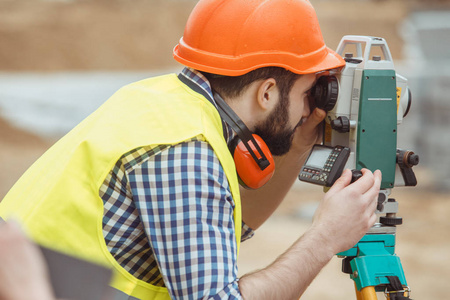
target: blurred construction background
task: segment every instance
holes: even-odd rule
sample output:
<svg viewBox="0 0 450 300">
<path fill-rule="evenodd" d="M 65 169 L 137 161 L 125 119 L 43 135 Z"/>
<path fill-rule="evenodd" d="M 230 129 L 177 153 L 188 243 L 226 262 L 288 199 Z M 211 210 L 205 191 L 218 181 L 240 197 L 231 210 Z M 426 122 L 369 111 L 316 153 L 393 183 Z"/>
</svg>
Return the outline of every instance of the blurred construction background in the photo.
<svg viewBox="0 0 450 300">
<path fill-rule="evenodd" d="M 112 93 L 123 85 L 146 77 L 180 70 L 181 66 L 172 59 L 172 49 L 182 35 L 185 22 L 196 1 L 187 0 L 0 0 L 0 199 L 33 161 L 38 157 L 55 141 L 105 101 Z M 408 78 L 413 100 L 411 111 L 399 130 L 399 145 L 413 150 L 420 155 L 420 165 L 416 169 L 419 185 L 414 188 L 395 188 L 392 195 L 400 202 L 400 213 L 404 218 L 404 224 L 398 230 L 397 252 L 402 260 L 408 282 L 414 299 L 447 299 L 446 287 L 450 277 L 450 224 L 448 218 L 450 208 L 450 1 L 387 0 L 310 0 L 316 9 L 326 44 L 335 50 L 342 36 L 349 34 L 379 36 L 387 39 L 398 73 Z M 323 194 L 319 188 L 297 184 L 271 220 L 261 228 L 255 238 L 243 244 L 239 271 L 243 273 L 265 266 L 286 249 L 309 226 L 313 210 Z M 340 270 L 340 260 L 336 258 L 324 270 L 306 293 L 303 299 L 354 299 L 352 283 Z"/>
</svg>

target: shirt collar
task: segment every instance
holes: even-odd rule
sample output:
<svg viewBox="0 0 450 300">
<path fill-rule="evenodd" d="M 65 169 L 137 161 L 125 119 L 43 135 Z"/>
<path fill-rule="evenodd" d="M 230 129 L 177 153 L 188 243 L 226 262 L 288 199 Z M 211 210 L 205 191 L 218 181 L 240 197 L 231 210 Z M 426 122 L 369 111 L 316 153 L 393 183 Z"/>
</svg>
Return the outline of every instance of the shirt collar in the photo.
<svg viewBox="0 0 450 300">
<path fill-rule="evenodd" d="M 205 76 L 200 72 L 192 68 L 186 67 L 179 73 L 197 85 L 209 95 L 213 104 L 217 109 L 217 105 L 214 99 L 211 86 L 209 82 Z M 229 125 L 225 122 L 223 122 L 224 126 L 224 138 L 228 144 L 233 139 L 236 134 Z"/>
</svg>

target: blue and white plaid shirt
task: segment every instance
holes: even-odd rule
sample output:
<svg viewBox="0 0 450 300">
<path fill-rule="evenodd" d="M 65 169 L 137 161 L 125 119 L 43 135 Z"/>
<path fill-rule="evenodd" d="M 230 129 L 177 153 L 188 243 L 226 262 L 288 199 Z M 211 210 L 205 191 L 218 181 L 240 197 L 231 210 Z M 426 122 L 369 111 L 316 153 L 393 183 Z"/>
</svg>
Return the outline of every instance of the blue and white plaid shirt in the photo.
<svg viewBox="0 0 450 300">
<path fill-rule="evenodd" d="M 154 285 L 167 287 L 172 299 L 242 299 L 238 287 L 236 245 L 233 211 L 234 203 L 224 171 L 212 148 L 201 135 L 176 145 L 151 145 L 133 150 L 123 155 L 110 172 L 100 190 L 100 195 L 104 203 L 103 234 L 109 250 L 122 267 L 136 277 Z M 198 85 L 212 96 L 210 85 L 204 76 L 195 70 L 185 68 L 181 74 Z M 242 241 L 252 236 L 254 232 L 243 224 Z M 234 135 L 231 129 L 227 128 L 227 143 Z"/>
</svg>

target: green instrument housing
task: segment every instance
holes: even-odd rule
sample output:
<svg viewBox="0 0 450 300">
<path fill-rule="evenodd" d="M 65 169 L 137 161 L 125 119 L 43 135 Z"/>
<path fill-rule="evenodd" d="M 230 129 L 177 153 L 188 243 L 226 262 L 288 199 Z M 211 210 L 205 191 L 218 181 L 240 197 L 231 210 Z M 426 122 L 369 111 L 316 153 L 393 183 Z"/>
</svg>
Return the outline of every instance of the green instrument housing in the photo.
<svg viewBox="0 0 450 300">
<path fill-rule="evenodd" d="M 366 168 L 372 171 L 379 169 L 382 173 L 382 178 L 381 188 L 394 188 L 396 161 L 397 139 L 397 106 L 396 75 L 394 70 L 363 70 L 360 95 L 358 123 L 356 169 Z"/>
</svg>

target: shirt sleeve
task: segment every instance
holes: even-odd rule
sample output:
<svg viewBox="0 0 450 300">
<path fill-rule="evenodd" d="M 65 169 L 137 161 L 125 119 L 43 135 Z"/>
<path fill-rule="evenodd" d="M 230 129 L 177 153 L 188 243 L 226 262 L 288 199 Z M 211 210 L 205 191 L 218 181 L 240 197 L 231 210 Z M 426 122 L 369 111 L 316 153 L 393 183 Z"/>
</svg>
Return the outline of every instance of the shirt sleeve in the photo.
<svg viewBox="0 0 450 300">
<path fill-rule="evenodd" d="M 243 222 L 242 223 L 241 240 L 241 242 L 243 242 L 253 237 L 255 233 L 255 231 Z"/>
<path fill-rule="evenodd" d="M 236 241 L 233 216 L 234 204 L 226 176 L 214 152 L 208 143 L 199 140 L 182 143 L 168 148 L 153 156 L 139 167 L 128 174 L 134 201 L 139 213 L 159 268 L 172 299 L 242 299 L 238 286 L 237 270 Z"/>
</svg>

